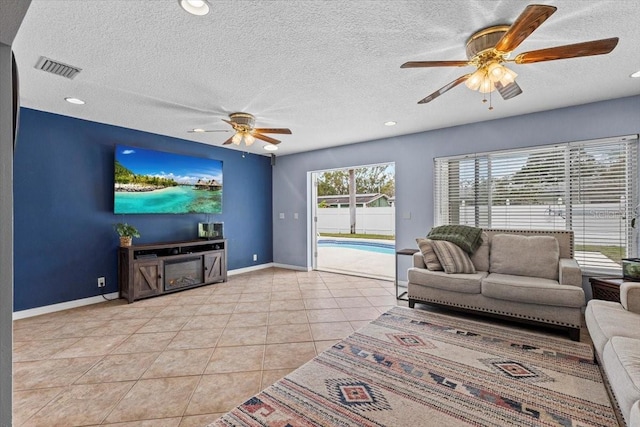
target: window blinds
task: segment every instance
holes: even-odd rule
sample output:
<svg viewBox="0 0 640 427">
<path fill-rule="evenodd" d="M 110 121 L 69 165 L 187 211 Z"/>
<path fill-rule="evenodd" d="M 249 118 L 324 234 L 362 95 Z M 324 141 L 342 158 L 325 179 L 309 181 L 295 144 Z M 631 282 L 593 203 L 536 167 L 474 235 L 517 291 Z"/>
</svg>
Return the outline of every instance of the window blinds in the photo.
<svg viewBox="0 0 640 427">
<path fill-rule="evenodd" d="M 638 202 L 638 135 L 590 141 L 584 141 L 529 148 L 434 159 L 435 225 L 462 224 L 480 227 L 574 230 L 576 258 L 584 270 L 610 272 L 620 269 L 621 259 L 636 254 L 634 230 L 630 225 Z"/>
</svg>

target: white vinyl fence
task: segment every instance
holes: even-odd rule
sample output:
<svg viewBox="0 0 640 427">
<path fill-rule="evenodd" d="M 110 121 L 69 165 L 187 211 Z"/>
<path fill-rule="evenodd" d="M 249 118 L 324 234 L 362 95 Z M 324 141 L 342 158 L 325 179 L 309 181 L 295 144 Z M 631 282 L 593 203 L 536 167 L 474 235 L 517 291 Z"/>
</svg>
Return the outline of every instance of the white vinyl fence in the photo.
<svg viewBox="0 0 640 427">
<path fill-rule="evenodd" d="M 625 216 L 620 204 L 612 203 L 601 203 L 599 204 L 574 204 L 573 215 L 571 222 L 576 241 L 584 241 L 594 244 L 602 244 L 619 245 L 622 238 L 623 244 L 626 233 L 626 227 L 629 221 Z M 527 205 L 505 206 L 492 206 L 491 228 L 516 228 L 552 230 L 561 230 L 567 228 L 567 224 L 565 207 L 561 205 Z M 459 210 L 460 224 L 474 226 L 474 206 L 463 206 Z M 487 206 L 481 206 L 482 211 L 486 212 Z"/>
<path fill-rule="evenodd" d="M 363 234 L 370 234 L 391 235 L 395 234 L 395 207 L 358 207 L 356 210 L 356 233 Z M 317 231 L 320 233 L 337 233 L 350 234 L 350 217 L 348 208 L 317 208 Z"/>
</svg>

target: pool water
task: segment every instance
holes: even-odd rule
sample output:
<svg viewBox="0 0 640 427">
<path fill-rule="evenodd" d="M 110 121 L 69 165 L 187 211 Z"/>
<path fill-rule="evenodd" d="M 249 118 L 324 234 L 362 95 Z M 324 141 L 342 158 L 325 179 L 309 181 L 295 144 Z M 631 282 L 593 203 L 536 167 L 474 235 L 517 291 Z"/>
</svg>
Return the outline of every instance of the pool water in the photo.
<svg viewBox="0 0 640 427">
<path fill-rule="evenodd" d="M 383 243 L 367 241 L 352 241 L 323 239 L 318 241 L 318 247 L 335 247 L 351 249 L 386 254 L 394 254 L 395 250 L 395 244 L 391 243 Z"/>
</svg>

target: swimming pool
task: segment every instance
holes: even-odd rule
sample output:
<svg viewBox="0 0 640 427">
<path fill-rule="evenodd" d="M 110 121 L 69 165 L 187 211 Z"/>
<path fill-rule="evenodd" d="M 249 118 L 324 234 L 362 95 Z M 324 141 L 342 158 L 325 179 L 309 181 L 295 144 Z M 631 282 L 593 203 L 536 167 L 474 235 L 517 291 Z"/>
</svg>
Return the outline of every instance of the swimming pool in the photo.
<svg viewBox="0 0 640 427">
<path fill-rule="evenodd" d="M 395 243 L 383 243 L 371 241 L 362 241 L 356 240 L 352 241 L 340 240 L 324 239 L 318 241 L 318 247 L 335 247 L 365 251 L 386 254 L 394 254 L 395 250 Z"/>
</svg>

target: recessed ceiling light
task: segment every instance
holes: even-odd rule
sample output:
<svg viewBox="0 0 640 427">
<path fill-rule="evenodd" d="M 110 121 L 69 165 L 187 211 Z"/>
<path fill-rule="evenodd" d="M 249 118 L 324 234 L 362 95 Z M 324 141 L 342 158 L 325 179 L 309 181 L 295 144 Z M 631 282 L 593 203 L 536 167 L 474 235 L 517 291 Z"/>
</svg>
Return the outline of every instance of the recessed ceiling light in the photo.
<svg viewBox="0 0 640 427">
<path fill-rule="evenodd" d="M 78 105 L 82 105 L 86 102 L 82 100 L 77 98 L 71 97 L 66 97 L 65 100 L 70 103 Z"/>
<path fill-rule="evenodd" d="M 194 128 L 192 131 L 192 132 L 201 133 L 205 132 L 205 130 L 201 128 Z"/>
<path fill-rule="evenodd" d="M 203 0 L 178 0 L 178 2 L 183 9 L 188 12 L 194 15 L 201 16 L 205 15 L 209 13 L 209 5 L 207 1 Z"/>
<path fill-rule="evenodd" d="M 276 145 L 272 144 L 269 144 L 264 146 L 264 149 L 268 151 L 274 151 L 278 150 L 278 147 Z"/>
<path fill-rule="evenodd" d="M 394 121 L 388 121 L 383 124 L 386 126 L 394 126 L 398 123 Z"/>
<path fill-rule="evenodd" d="M 631 74 L 630 77 L 635 78 L 639 78 L 640 76 L 640 70 L 638 71 L 637 71 Z"/>
</svg>

